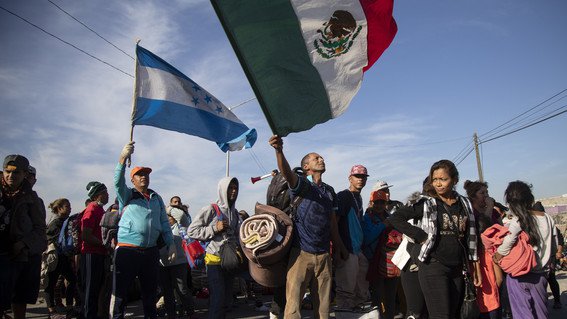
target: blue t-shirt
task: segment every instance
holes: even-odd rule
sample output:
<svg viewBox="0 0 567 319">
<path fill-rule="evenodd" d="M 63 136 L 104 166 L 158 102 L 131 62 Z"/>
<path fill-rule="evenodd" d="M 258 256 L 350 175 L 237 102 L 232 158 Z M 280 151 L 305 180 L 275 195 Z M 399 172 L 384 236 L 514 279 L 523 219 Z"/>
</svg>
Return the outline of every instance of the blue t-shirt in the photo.
<svg viewBox="0 0 567 319">
<path fill-rule="evenodd" d="M 337 193 L 338 205 L 338 209 L 337 214 L 339 234 L 344 245 L 350 253 L 358 254 L 360 252 L 363 240 L 363 234 L 361 225 L 363 217 L 363 205 L 360 193 L 354 193 L 347 189 Z"/>
<path fill-rule="evenodd" d="M 294 221 L 296 234 L 294 237 L 293 245 L 306 252 L 315 254 L 328 253 L 330 249 L 331 231 L 331 226 L 330 224 L 331 216 L 337 209 L 337 204 L 336 195 L 332 187 L 324 183 L 320 187 L 303 176 L 298 176 L 298 183 L 295 189 L 291 189 L 292 198 L 299 195 L 303 198 L 296 210 Z"/>
</svg>

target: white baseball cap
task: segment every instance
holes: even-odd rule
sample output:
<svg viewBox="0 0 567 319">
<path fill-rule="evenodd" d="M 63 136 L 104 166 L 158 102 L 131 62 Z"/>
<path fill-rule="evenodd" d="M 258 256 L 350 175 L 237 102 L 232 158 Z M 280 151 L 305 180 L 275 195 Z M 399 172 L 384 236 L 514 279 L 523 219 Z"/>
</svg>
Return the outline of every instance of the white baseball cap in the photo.
<svg viewBox="0 0 567 319">
<path fill-rule="evenodd" d="M 388 185 L 388 183 L 384 181 L 379 181 L 372 187 L 372 191 L 383 190 L 383 189 L 387 189 L 394 186 L 395 185 Z"/>
</svg>

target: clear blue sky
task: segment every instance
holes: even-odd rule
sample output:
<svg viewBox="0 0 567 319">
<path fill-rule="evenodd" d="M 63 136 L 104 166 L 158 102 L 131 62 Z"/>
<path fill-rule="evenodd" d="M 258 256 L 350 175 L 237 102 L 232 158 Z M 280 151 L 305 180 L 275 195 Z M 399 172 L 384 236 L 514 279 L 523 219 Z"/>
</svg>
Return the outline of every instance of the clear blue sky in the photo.
<svg viewBox="0 0 567 319">
<path fill-rule="evenodd" d="M 432 163 L 443 158 L 454 160 L 471 143 L 474 131 L 487 140 L 486 133 L 567 88 L 567 2 L 560 0 L 539 1 L 523 0 L 487 1 L 424 1 L 396 1 L 393 12 L 400 29 L 391 46 L 365 76 L 361 89 L 344 115 L 306 132 L 292 134 L 284 140 L 287 158 L 295 166 L 306 152 L 316 151 L 326 159 L 328 169 L 322 178 L 338 191 L 348 187 L 347 174 L 353 164 L 368 166 L 370 177 L 362 197 L 367 199 L 372 184 L 381 179 L 395 185 L 391 190 L 393 198 L 403 200 L 413 191 L 418 190 Z M 61 42 L 0 9 L 0 124 L 2 128 L 0 157 L 15 153 L 25 154 L 38 171 L 37 191 L 47 204 L 60 196 L 70 198 L 75 212 L 81 209 L 86 195 L 85 185 L 92 180 L 99 180 L 112 187 L 113 170 L 122 147 L 129 139 L 133 79 Z M 230 107 L 255 96 L 208 1 L 107 1 L 88 1 L 52 0 L 59 6 L 133 57 L 136 37 L 142 39 L 142 45 L 171 63 Z M 482 144 L 481 155 L 485 178 L 489 183 L 489 191 L 500 202 L 507 182 L 518 179 L 532 183 L 537 198 L 567 194 L 567 113 L 522 131 Z M 153 167 L 151 186 L 166 199 L 177 194 L 190 205 L 192 214 L 217 198 L 217 182 L 225 173 L 225 156 L 214 143 L 178 133 L 140 126 L 135 128 L 136 149 L 132 164 Z M 134 74 L 134 61 L 92 33 L 47 1 L 0 1 L 0 5 L 68 42 L 130 74 Z M 254 149 L 232 153 L 230 172 L 242 183 L 237 207 L 252 212 L 255 201 L 264 202 L 268 180 L 251 185 L 249 177 L 262 175 L 276 167 L 273 150 L 267 143 L 271 133 L 257 102 L 253 101 L 234 110 L 235 114 L 250 127 L 257 128 L 259 137 Z M 466 179 L 478 179 L 473 152 L 458 165 L 461 178 L 458 190 Z M 566 105 L 564 93 L 547 105 L 536 117 Z"/>
</svg>

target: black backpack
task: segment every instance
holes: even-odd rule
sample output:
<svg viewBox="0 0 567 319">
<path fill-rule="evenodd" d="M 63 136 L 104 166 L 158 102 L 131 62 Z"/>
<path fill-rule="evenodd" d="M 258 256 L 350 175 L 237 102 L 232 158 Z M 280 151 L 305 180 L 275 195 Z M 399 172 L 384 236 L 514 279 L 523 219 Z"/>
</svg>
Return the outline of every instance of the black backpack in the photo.
<svg viewBox="0 0 567 319">
<path fill-rule="evenodd" d="M 296 208 L 299 204 L 299 202 L 302 198 L 300 196 L 296 196 L 294 201 L 292 204 L 289 188 L 287 181 L 281 173 L 276 170 L 276 175 L 272 177 L 272 179 L 268 187 L 267 192 L 267 196 L 266 201 L 267 205 L 275 207 L 287 214 L 290 215 L 292 210 L 292 206 Z M 299 167 L 292 169 L 295 173 L 301 176 L 303 175 L 303 170 Z"/>
</svg>

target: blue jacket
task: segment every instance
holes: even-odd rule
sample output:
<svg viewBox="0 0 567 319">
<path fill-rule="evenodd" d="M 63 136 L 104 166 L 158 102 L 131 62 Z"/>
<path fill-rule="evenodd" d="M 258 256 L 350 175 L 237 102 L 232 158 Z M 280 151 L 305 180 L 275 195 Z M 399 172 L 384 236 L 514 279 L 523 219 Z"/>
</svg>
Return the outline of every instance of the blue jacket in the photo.
<svg viewBox="0 0 567 319">
<path fill-rule="evenodd" d="M 173 237 L 162 198 L 152 190 L 148 190 L 150 194 L 149 200 L 145 198 L 143 194 L 134 189 L 127 187 L 125 181 L 125 165 L 119 163 L 115 169 L 114 184 L 117 193 L 117 197 L 122 215 L 119 222 L 118 239 L 118 244 L 127 244 L 139 247 L 152 247 L 157 245 L 157 239 L 161 233 L 167 246 L 173 243 Z"/>
<path fill-rule="evenodd" d="M 379 217 L 372 213 L 370 209 L 367 209 L 364 215 L 362 224 L 363 238 L 362 251 L 369 261 L 373 258 L 374 253 L 378 244 L 380 235 L 385 230 L 386 226 Z"/>
</svg>

